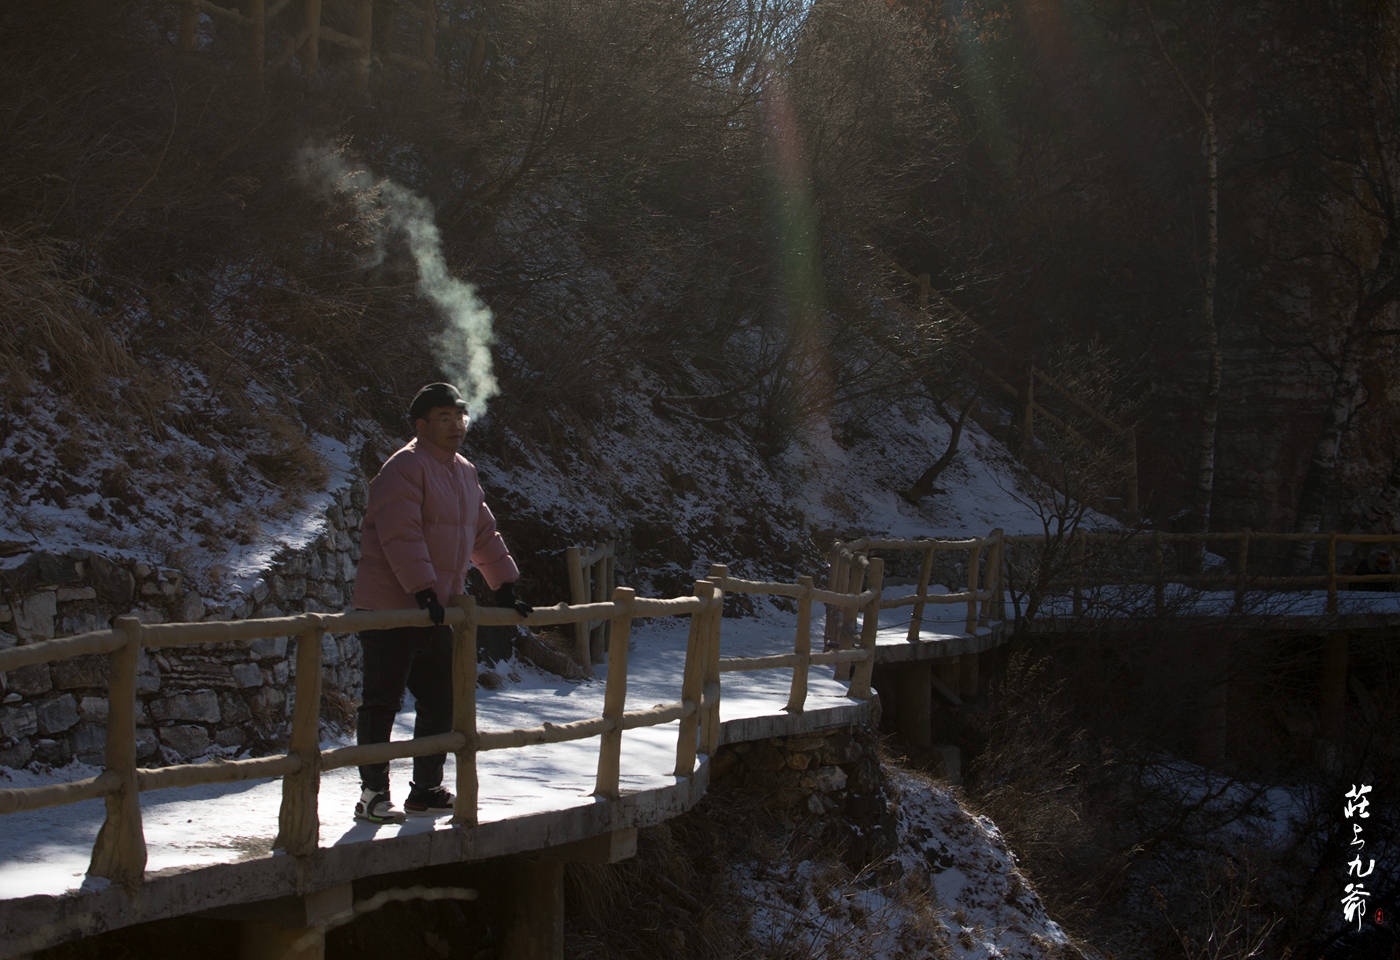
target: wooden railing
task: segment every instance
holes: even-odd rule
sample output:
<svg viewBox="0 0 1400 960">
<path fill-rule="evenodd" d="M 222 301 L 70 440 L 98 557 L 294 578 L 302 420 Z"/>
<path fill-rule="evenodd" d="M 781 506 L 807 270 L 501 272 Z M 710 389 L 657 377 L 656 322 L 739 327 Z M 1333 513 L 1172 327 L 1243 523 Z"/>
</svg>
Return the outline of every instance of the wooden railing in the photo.
<svg viewBox="0 0 1400 960">
<path fill-rule="evenodd" d="M 926 605 L 967 605 L 962 625 L 969 635 L 1003 618 L 1002 563 L 1004 536 L 999 527 L 984 537 L 964 539 L 883 539 L 865 538 L 833 544 L 829 554 L 829 589 L 838 594 L 848 594 L 868 588 L 879 594 L 884 590 L 885 565 L 878 553 L 917 553 L 923 557 L 912 595 L 880 600 L 881 609 L 912 607 L 907 640 L 912 643 L 920 638 Z M 940 553 L 965 553 L 966 590 L 944 594 L 929 594 L 936 556 Z M 852 648 L 855 635 L 840 607 L 828 606 L 824 639 L 826 648 L 844 651 Z M 838 662 L 837 677 L 844 680 L 843 665 Z"/>
<path fill-rule="evenodd" d="M 457 796 L 452 824 L 474 827 L 478 811 L 477 755 L 481 752 L 601 737 L 594 794 L 603 798 L 618 798 L 622 732 L 679 720 L 675 776 L 693 775 L 698 751 L 713 753 L 719 743 L 720 674 L 732 670 L 793 668 L 794 674 L 786 710 L 801 713 L 806 699 L 807 669 L 823 663 L 857 663 L 861 667 L 847 694 L 856 699 L 868 698 L 879 609 L 878 561 L 874 561 L 874 588 L 852 594 L 813 589 L 809 577 L 790 585 L 733 580 L 719 567 L 713 579 L 696 581 L 693 596 L 640 599 L 631 588 L 615 587 L 610 601 L 536 608 L 528 620 L 532 627 L 608 620 L 611 640 L 602 716 L 511 731 L 483 731 L 476 728 L 477 627 L 523 623 L 515 610 L 479 607 L 470 597 L 457 597 L 445 616 L 454 636 L 452 731 L 414 740 L 318 749 L 322 634 L 430 624 L 425 611 L 359 611 L 226 622 L 143 624 L 133 617 L 119 617 L 114 628 L 0 650 L 0 672 L 85 655 L 108 655 L 111 659 L 105 770 L 93 778 L 62 784 L 0 790 L 0 815 L 103 797 L 108 811 L 93 850 L 89 873 L 135 889 L 143 881 L 146 858 L 139 794 L 146 790 L 282 777 L 283 796 L 274 848 L 303 856 L 317 850 L 319 834 L 317 798 L 322 771 L 444 752 L 455 754 Z M 295 701 L 287 753 L 274 756 L 143 769 L 136 766 L 136 676 L 139 651 L 162 647 L 244 642 L 283 636 L 296 637 Z M 690 628 L 678 700 L 641 710 L 625 711 L 628 643 L 632 623 L 636 618 L 690 616 Z M 719 658 L 724 590 L 796 597 L 805 609 L 791 656 L 726 660 Z M 843 611 L 860 610 L 867 619 L 860 651 L 810 653 L 810 605 L 815 600 Z"/>
<path fill-rule="evenodd" d="M 1355 586 L 1400 588 L 1400 572 L 1365 574 L 1344 571 L 1339 560 L 1339 545 L 1400 545 L 1400 535 L 1337 533 L 1277 533 L 1253 531 L 1199 533 L 1147 532 L 1078 532 L 1064 539 L 1045 584 L 1048 590 L 1069 595 L 1074 616 L 1085 614 L 1095 599 L 1089 594 L 1096 588 L 1152 587 L 1151 614 L 1160 617 L 1169 611 L 1167 587 L 1176 585 L 1197 590 L 1231 592 L 1233 611 L 1245 610 L 1248 594 L 1267 594 L 1320 588 L 1326 591 L 1326 613 L 1338 613 L 1339 591 Z M 1320 572 L 1300 575 L 1268 572 L 1259 568 L 1285 562 L 1279 552 L 1268 553 L 1266 545 L 1302 542 L 1309 541 L 1326 545 L 1325 563 Z M 1041 536 L 1007 536 L 1008 563 L 1038 564 L 1048 541 Z M 1191 568 L 1191 560 L 1208 549 L 1220 559 L 1217 566 L 1200 571 Z M 1122 607 L 1122 596 L 1114 596 L 1112 603 Z M 1348 556 L 1347 566 L 1356 562 Z"/>
<path fill-rule="evenodd" d="M 481 752 L 600 737 L 595 796 L 619 797 L 621 735 L 627 730 L 679 721 L 674 774 L 685 778 L 694 774 L 698 752 L 713 754 L 720 737 L 721 674 L 778 668 L 793 671 L 784 711 L 795 714 L 804 710 L 810 668 L 831 665 L 856 701 L 870 697 L 881 610 L 911 607 L 908 641 L 919 640 L 928 604 L 966 605 L 958 624 L 971 635 L 1002 619 L 1008 565 L 1036 561 L 1014 555 L 1022 549 L 1048 550 L 1046 537 L 1006 536 L 998 529 L 984 537 L 955 540 L 865 538 L 832 546 L 828 589 L 819 589 L 807 575 L 790 584 L 732 578 L 724 566 L 713 566 L 688 597 L 640 598 L 631 588 L 615 587 L 610 600 L 536 608 L 528 620 L 531 627 L 607 621 L 611 641 L 602 716 L 507 731 L 481 731 L 476 724 L 477 628 L 524 623 L 514 610 L 478 606 L 470 597 L 457 597 L 445 615 L 454 637 L 452 730 L 432 737 L 320 750 L 318 741 L 322 635 L 430 624 L 424 610 L 360 611 L 223 622 L 143 624 L 133 617 L 119 617 L 112 629 L 0 649 L 0 673 L 89 654 L 110 657 L 107 734 L 103 773 L 85 780 L 36 787 L 0 789 L 0 815 L 102 797 L 108 812 L 93 849 L 89 873 L 134 888 L 142 883 L 146 859 L 140 800 L 142 791 L 281 777 L 283 796 L 274 848 L 299 856 L 315 852 L 319 840 L 318 791 L 322 771 L 451 751 L 456 759 L 455 825 L 470 829 L 478 817 L 477 755 Z M 288 636 L 297 638 L 293 716 L 286 754 L 143 769 L 136 766 L 136 679 L 142 649 L 249 641 Z M 1338 569 L 1338 545 L 1400 544 L 1400 535 L 1232 533 L 1124 533 L 1079 533 L 1062 543 L 1055 575 L 1044 583 L 1073 595 L 1075 613 L 1087 612 L 1094 584 L 1153 586 L 1155 614 L 1164 613 L 1167 584 L 1233 589 L 1238 608 L 1250 591 L 1326 587 L 1328 612 L 1337 612 L 1338 591 L 1355 584 L 1389 584 L 1400 590 L 1400 573 L 1360 575 Z M 636 618 L 691 617 L 678 700 L 627 712 L 628 638 Z M 782 597 L 796 601 L 796 630 L 791 653 L 725 659 L 719 655 L 725 592 Z M 1277 576 L 1249 572 L 1252 544 L 1313 539 L 1327 544 L 1325 572 L 1306 576 Z M 1181 574 L 1169 565 L 1170 546 L 1233 543 L 1234 566 L 1197 574 Z M 913 552 L 921 558 L 912 593 L 885 600 L 886 555 Z M 962 553 L 967 588 L 952 593 L 930 594 L 937 554 Z M 815 603 L 827 606 L 824 650 L 811 650 L 811 620 Z"/>
<path fill-rule="evenodd" d="M 849 687 L 849 697 L 862 700 L 869 696 L 878 626 L 882 562 L 877 558 L 873 562 L 869 588 L 848 593 L 816 588 L 811 576 L 802 576 L 793 584 L 743 580 L 730 577 L 724 565 L 711 566 L 709 579 L 729 592 L 783 597 L 797 600 L 796 636 L 793 653 L 756 657 L 721 659 L 716 667 L 720 672 L 791 668 L 793 673 L 788 702 L 783 709 L 791 713 L 801 713 L 805 702 L 809 667 L 816 665 L 834 665 L 840 677 L 841 668 L 856 664 L 857 669 Z M 816 602 L 826 604 L 828 608 L 844 611 L 860 609 L 863 621 L 859 649 L 824 650 L 814 654 L 810 647 L 812 606 Z"/>
<path fill-rule="evenodd" d="M 576 605 L 606 600 L 615 586 L 615 542 L 597 544 L 586 553 L 582 547 L 572 546 L 566 549 L 566 563 L 570 586 L 570 600 Z M 575 634 L 575 659 L 584 667 L 603 662 L 608 636 L 608 620 L 601 619 L 596 621 L 580 621 L 574 624 Z"/>
<path fill-rule="evenodd" d="M 294 6 L 292 0 L 244 0 L 241 10 L 238 3 L 217 3 L 212 0 L 166 0 L 181 7 L 179 46 L 186 53 L 198 49 L 198 26 L 201 13 L 238 26 L 244 31 L 249 80 L 255 91 L 261 91 L 265 70 L 280 68 L 299 56 L 303 74 L 310 79 L 319 71 L 322 42 L 346 49 L 352 58 L 354 81 L 359 88 L 367 88 L 374 55 L 430 78 L 436 69 L 437 21 L 435 0 L 414 0 L 410 3 L 395 3 L 394 16 L 407 7 L 418 22 L 419 38 L 413 53 L 387 49 L 376 50 L 374 31 L 374 0 L 350 0 L 350 32 L 337 31 L 323 21 L 323 0 L 300 0 L 300 17 L 294 20 L 289 13 L 286 24 L 278 23 L 284 12 Z M 267 51 L 270 33 L 283 36 L 282 49 L 270 58 Z"/>
</svg>

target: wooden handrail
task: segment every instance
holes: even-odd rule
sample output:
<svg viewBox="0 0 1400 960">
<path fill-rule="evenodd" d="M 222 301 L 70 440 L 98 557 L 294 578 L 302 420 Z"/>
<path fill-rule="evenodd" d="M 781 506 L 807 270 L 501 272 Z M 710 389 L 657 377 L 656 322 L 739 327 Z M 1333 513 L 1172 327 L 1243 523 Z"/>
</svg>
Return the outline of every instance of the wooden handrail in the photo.
<svg viewBox="0 0 1400 960">
<path fill-rule="evenodd" d="M 354 73 L 357 85 L 363 89 L 368 85 L 371 54 L 375 50 L 373 0 L 356 0 L 353 11 L 353 33 L 345 33 L 322 23 L 323 0 L 304 0 L 300 26 L 288 34 L 280 54 L 269 63 L 267 56 L 268 27 L 291 5 L 292 0 L 244 0 L 248 12 L 211 0 L 167 0 L 182 7 L 178 44 L 183 52 L 192 53 L 198 49 L 198 26 L 200 13 L 235 24 L 245 30 L 246 55 L 254 89 L 261 92 L 263 74 L 289 62 L 300 50 L 303 54 L 302 69 L 304 77 L 314 77 L 319 70 L 321 41 L 348 49 L 354 56 Z M 435 75 L 437 18 L 434 0 L 421 0 L 416 9 L 422 29 L 419 48 L 412 53 L 389 49 L 378 53 L 384 62 L 401 65 L 417 73 L 430 82 Z"/>
<path fill-rule="evenodd" d="M 1339 592 L 1355 584 L 1392 583 L 1400 590 L 1400 571 L 1387 574 L 1347 574 L 1338 568 L 1338 545 L 1347 544 L 1400 543 L 1400 534 L 1355 534 L 1332 532 L 1305 533 L 1248 531 L 1174 532 L 1154 531 L 1148 536 L 1136 532 L 1076 531 L 1070 545 L 1077 558 L 1070 563 L 1070 576 L 1051 578 L 1046 585 L 1051 591 L 1069 587 L 1079 615 L 1083 589 L 1107 586 L 1153 586 L 1155 615 L 1165 613 L 1165 587 L 1169 584 L 1198 588 L 1218 587 L 1233 593 L 1233 610 L 1242 611 L 1246 595 L 1251 590 L 1282 590 L 1305 587 L 1323 588 L 1326 593 L 1326 612 L 1334 615 L 1339 609 Z M 1303 542 L 1324 542 L 1328 545 L 1324 570 L 1315 574 L 1250 574 L 1247 568 L 1253 547 L 1269 541 L 1280 543 Z M 1151 551 L 1152 573 L 1146 576 L 1121 572 L 1126 565 L 1115 563 L 1115 573 L 1095 581 L 1085 581 L 1081 552 L 1090 544 L 1149 547 Z M 1214 543 L 1238 543 L 1234 569 L 1224 565 L 1213 571 L 1169 573 L 1165 562 L 1167 544 L 1199 545 L 1203 549 Z M 1014 545 L 1041 544 L 1045 537 L 1036 535 L 1006 536 L 1005 542 Z"/>
<path fill-rule="evenodd" d="M 110 653 L 120 648 L 126 642 L 119 632 L 108 629 L 64 638 L 41 640 L 0 651 L 0 673 L 12 671 L 28 666 L 68 659 L 79 656 Z"/>
<path fill-rule="evenodd" d="M 615 542 L 607 542 L 586 550 L 579 546 L 570 546 L 565 551 L 571 603 L 575 608 L 591 602 L 605 602 L 615 586 Z M 602 661 L 608 642 L 608 632 L 613 613 L 608 616 L 575 622 L 575 659 L 585 668 Z"/>
<path fill-rule="evenodd" d="M 319 834 L 317 799 L 319 791 L 319 725 L 321 690 L 321 641 L 325 633 L 323 618 L 311 613 L 308 627 L 297 635 L 296 652 L 295 699 L 288 757 L 296 761 L 296 769 L 283 776 L 283 798 L 279 813 L 279 829 L 273 846 L 296 856 L 306 856 L 316 850 Z"/>
<path fill-rule="evenodd" d="M 703 694 L 704 672 L 703 660 L 705 632 L 703 623 L 696 617 L 692 616 L 687 640 L 686 655 L 682 676 L 681 699 L 685 705 L 699 705 Z M 699 709 L 682 718 L 678 737 L 675 770 L 675 776 L 691 777 L 695 769 L 699 728 Z M 694 589 L 696 598 L 703 601 L 713 597 L 715 590 L 713 582 L 696 580 Z"/>
<path fill-rule="evenodd" d="M 611 725 L 603 735 L 600 747 L 594 794 L 608 798 L 619 797 L 621 738 L 621 719 L 625 711 L 628 648 L 632 619 L 631 612 L 636 592 L 630 588 L 616 587 L 613 591 L 613 600 L 619 611 L 610 624 L 611 647 L 608 658 L 608 669 L 603 719 Z"/>
<path fill-rule="evenodd" d="M 457 793 L 451 822 L 458 826 L 468 827 L 476 825 L 478 816 L 479 782 L 477 771 L 477 729 L 476 688 L 478 672 L 477 638 L 478 610 L 474 598 L 460 595 L 453 600 L 463 614 L 461 622 L 453 628 L 453 648 L 452 677 L 453 685 L 452 734 L 459 742 L 454 749 Z"/>
<path fill-rule="evenodd" d="M 481 623 L 521 623 L 514 610 L 478 607 L 469 597 L 457 597 L 445 615 L 454 632 L 454 709 L 452 731 L 420 739 L 320 750 L 316 738 L 319 719 L 320 640 L 324 633 L 419 624 L 427 614 L 413 610 L 313 614 L 224 623 L 142 625 L 134 617 L 119 618 L 114 629 L 0 650 L 0 670 L 104 652 L 111 657 L 106 768 L 101 775 L 75 783 L 0 790 L 0 815 L 103 796 L 109 812 L 94 847 L 90 873 L 134 888 L 141 883 L 146 859 L 139 798 L 142 791 L 282 776 L 283 802 L 275 847 L 300 857 L 317 849 L 316 787 L 322 770 L 452 751 L 457 755 L 458 801 L 452 822 L 468 827 L 477 823 L 476 758 L 480 752 L 600 737 L 599 764 L 595 793 L 606 800 L 618 796 L 622 731 L 678 721 L 676 775 L 692 775 L 699 751 L 711 754 L 718 747 L 722 674 L 769 669 L 793 670 L 785 711 L 799 714 L 805 706 L 808 671 L 827 664 L 849 678 L 848 697 L 869 698 L 881 610 L 910 606 L 916 626 L 926 604 L 966 604 L 965 631 L 971 634 L 1000 615 L 1002 567 L 1007 547 L 1046 542 L 1043 537 L 1007 536 L 997 529 L 986 536 L 952 540 L 870 538 L 833 546 L 830 590 L 817 589 L 809 576 L 792 583 L 741 580 L 716 565 L 690 596 L 642 599 L 626 588 L 616 588 L 610 600 L 536 609 L 527 622 L 575 623 L 605 615 L 618 642 L 609 670 L 602 716 L 517 730 L 479 731 L 476 718 L 476 629 Z M 135 670 L 142 648 L 232 642 L 288 635 L 297 637 L 297 687 L 288 754 L 138 770 L 135 761 Z M 1400 574 L 1345 574 L 1336 569 L 1339 544 L 1400 543 L 1400 535 L 1239 531 L 1214 533 L 1155 533 L 1150 537 L 1090 531 L 1073 537 L 1071 553 L 1083 552 L 1088 544 L 1146 545 L 1159 563 L 1153 577 L 1118 576 L 1115 583 L 1153 585 L 1159 601 L 1168 575 L 1160 562 L 1167 543 L 1239 543 L 1237 569 L 1174 577 L 1172 581 L 1223 585 L 1235 593 L 1237 608 L 1249 588 L 1318 585 L 1327 588 L 1329 611 L 1335 612 L 1338 591 L 1353 583 L 1400 582 Z M 626 712 L 627 638 L 637 617 L 691 617 L 679 701 Z M 726 591 L 798 599 L 797 629 L 791 652 L 751 657 L 720 657 L 723 596 Z M 1269 577 L 1247 574 L 1250 547 L 1269 541 L 1326 540 L 1328 570 L 1316 575 Z M 916 592 L 890 600 L 882 596 L 885 560 L 872 552 L 917 551 L 923 558 Z M 860 635 L 842 624 L 837 642 L 818 652 L 810 650 L 811 604 L 822 601 L 834 612 L 860 610 Z M 929 594 L 935 552 L 967 552 L 967 588 L 955 594 Z M 1082 597 L 1095 582 L 1082 565 L 1065 582 Z"/>
</svg>

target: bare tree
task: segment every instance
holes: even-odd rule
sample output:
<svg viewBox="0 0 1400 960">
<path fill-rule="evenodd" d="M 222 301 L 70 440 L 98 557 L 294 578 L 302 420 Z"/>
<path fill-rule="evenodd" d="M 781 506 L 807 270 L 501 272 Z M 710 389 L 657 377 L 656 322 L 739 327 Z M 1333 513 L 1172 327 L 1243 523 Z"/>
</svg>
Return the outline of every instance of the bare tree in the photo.
<svg viewBox="0 0 1400 960">
<path fill-rule="evenodd" d="M 1325 405 L 1299 492 L 1294 528 L 1299 532 L 1319 532 L 1335 510 L 1339 458 L 1365 402 L 1369 366 L 1377 362 L 1377 345 L 1400 334 L 1395 308 L 1400 299 L 1400 36 L 1400 6 L 1392 0 L 1358 3 L 1330 0 L 1295 11 L 1284 41 L 1296 44 L 1297 55 L 1285 58 L 1277 84 L 1282 96 L 1265 117 L 1287 150 L 1271 169 L 1281 190 L 1270 226 L 1276 262 L 1285 268 L 1275 290 L 1297 337 L 1322 364 L 1326 381 L 1318 385 Z M 1301 542 L 1292 559 L 1296 567 L 1311 562 L 1312 542 Z"/>
</svg>

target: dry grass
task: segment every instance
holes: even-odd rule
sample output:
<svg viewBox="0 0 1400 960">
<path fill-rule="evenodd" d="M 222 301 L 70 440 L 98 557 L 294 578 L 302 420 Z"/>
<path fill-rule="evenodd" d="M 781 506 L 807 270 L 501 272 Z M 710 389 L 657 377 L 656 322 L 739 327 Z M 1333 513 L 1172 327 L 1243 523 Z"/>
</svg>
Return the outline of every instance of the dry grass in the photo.
<svg viewBox="0 0 1400 960">
<path fill-rule="evenodd" d="M 85 406 L 110 401 L 109 378 L 131 379 L 139 376 L 139 364 L 104 319 L 95 314 L 83 289 L 90 279 L 74 268 L 72 247 L 32 229 L 19 231 L 0 227 L 0 338 L 0 386 L 5 407 L 15 410 L 20 399 L 29 395 L 36 378 L 53 384 Z"/>
<path fill-rule="evenodd" d="M 327 468 L 321 457 L 309 444 L 305 426 L 285 416 L 269 415 L 261 418 L 262 431 L 265 437 L 263 450 L 248 453 L 247 458 L 268 480 L 282 487 L 297 490 L 325 488 L 328 478 Z"/>
<path fill-rule="evenodd" d="M 1284 918 L 1262 909 L 1256 892 L 1257 878 L 1253 876 L 1248 863 L 1236 864 L 1233 860 L 1219 863 L 1202 858 L 1196 875 L 1189 879 L 1193 886 L 1198 884 L 1198 902 L 1194 904 L 1188 920 L 1174 919 L 1166 897 L 1157 888 L 1153 888 L 1154 902 L 1177 940 L 1183 960 L 1250 960 L 1268 955 L 1283 960 L 1295 955 L 1290 947 L 1270 944 L 1270 938 Z"/>
<path fill-rule="evenodd" d="M 611 866 L 570 865 L 566 872 L 566 904 L 569 918 L 568 955 L 576 960 L 595 958 L 650 960 L 660 956 L 684 956 L 698 960 L 727 960 L 752 956 L 745 944 L 745 913 L 725 897 L 720 883 L 725 874 L 725 858 L 735 839 L 724 821 L 698 812 L 641 832 L 637 857 Z"/>
<path fill-rule="evenodd" d="M 1267 955 L 1283 957 L 1317 931 L 1288 928 L 1290 916 L 1304 914 L 1306 865 L 1293 861 L 1294 853 L 1245 839 L 1248 814 L 1259 790 L 1218 770 L 1201 770 L 1200 780 L 1174 787 L 1149 774 L 1180 749 L 1182 727 L 1193 728 L 1192 708 L 1165 668 L 1153 665 L 1151 644 L 1144 638 L 1118 638 L 1119 656 L 1073 657 L 1063 648 L 1022 651 L 1013 658 L 986 746 L 973 765 L 968 790 L 975 803 L 997 822 L 1054 917 L 1068 930 L 1123 960 L 1172 956 L 1217 960 Z M 1136 669 L 1124 668 L 1121 657 L 1129 657 Z M 1074 641 L 1092 648 L 1093 638 Z"/>
</svg>

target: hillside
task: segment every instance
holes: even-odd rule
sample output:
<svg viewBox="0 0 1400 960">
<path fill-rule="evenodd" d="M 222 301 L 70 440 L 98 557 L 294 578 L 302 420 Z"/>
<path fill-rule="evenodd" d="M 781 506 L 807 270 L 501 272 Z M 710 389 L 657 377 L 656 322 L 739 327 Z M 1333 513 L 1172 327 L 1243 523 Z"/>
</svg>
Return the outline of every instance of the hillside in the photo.
<svg viewBox="0 0 1400 960">
<path fill-rule="evenodd" d="M 327 509 L 408 436 L 403 406 L 422 383 L 449 378 L 473 398 L 467 445 L 535 604 L 564 599 L 567 546 L 615 539 L 621 580 L 648 594 L 685 593 L 713 561 L 760 579 L 820 573 L 834 538 L 1040 531 L 1057 510 L 1003 442 L 1040 368 L 1080 389 L 1134 436 L 1144 523 L 1155 528 L 1400 530 L 1397 355 L 1396 4 L 1191 4 L 824 1 L 820 2 L 436 0 L 436 55 L 427 74 L 402 65 L 415 29 L 405 5 L 325 0 L 325 26 L 346 36 L 366 8 L 374 37 L 362 54 L 329 43 L 309 62 L 296 3 L 272 5 L 263 59 L 250 71 L 249 25 L 160 0 L 14 0 L 0 8 L 0 533 L 0 581 L 10 607 L 34 558 L 94 553 L 169 571 L 189 588 L 178 615 L 224 617 L 244 608 L 266 570 L 324 534 Z M 1065 928 L 1133 956 L 1149 926 L 1155 948 L 1207 955 L 1212 932 L 1309 943 L 1335 889 L 1317 845 L 1335 830 L 1333 769 L 1306 771 L 1313 834 L 1219 845 L 1177 787 L 1137 775 L 1163 764 L 1153 740 L 1125 743 L 1133 723 L 1159 734 L 1161 720 L 1104 672 L 1024 657 L 1011 677 L 1011 705 L 965 732 L 985 752 L 969 777 Z M 1065 432 L 1039 450 L 1042 471 L 1089 503 L 1119 480 L 1100 445 Z M 790 905 L 793 928 L 831 923 L 849 947 L 869 888 L 817 915 L 826 892 Z M 1368 679 L 1354 706 L 1372 730 L 1384 727 L 1393 656 L 1367 648 Z M 1267 735 L 1290 748 L 1312 720 L 1280 695 Z M 1313 663 L 1283 650 L 1287 694 Z M 813 879 L 799 861 L 756 896 Z M 905 495 L 942 462 L 926 497 Z"/>
<path fill-rule="evenodd" d="M 566 142 L 511 190 L 474 205 L 444 192 L 442 177 L 485 176 L 492 147 L 451 123 L 437 132 L 475 145 L 474 163 L 451 170 L 420 135 L 450 107 L 445 99 L 345 101 L 334 86 L 315 98 L 279 95 L 248 102 L 217 58 L 159 57 L 140 72 L 116 69 L 159 42 L 160 5 L 124 9 L 70 2 L 41 17 L 8 13 L 14 144 L 0 224 L 4 329 L 0 540 L 15 564 L 31 549 L 115 552 L 182 572 L 213 611 L 230 608 L 279 548 L 307 543 L 328 493 L 372 471 L 407 436 L 402 407 L 420 383 L 449 377 L 474 399 L 468 447 L 536 598 L 563 596 L 562 548 L 602 538 L 618 539 L 625 576 L 646 590 L 680 591 L 711 562 L 729 562 L 738 572 L 779 576 L 816 568 L 831 537 L 864 533 L 956 533 L 1038 523 L 999 491 L 1015 482 L 986 483 L 957 461 L 917 506 L 898 498 L 949 445 L 948 395 L 964 382 L 931 349 L 943 334 L 916 329 L 880 304 L 900 294 L 855 246 L 803 232 L 739 237 L 754 209 L 737 205 L 728 215 L 668 209 L 666 196 L 621 193 Z M 808 205 L 796 183 L 742 203 Z M 974 427 L 964 444 L 978 462 L 998 458 L 994 445 Z M 746 251 L 721 245 L 726 236 L 760 255 L 746 276 L 731 267 Z M 913 355 L 893 352 L 900 341 L 930 340 Z M 219 117 L 200 106 L 214 96 L 225 105 Z"/>
</svg>

